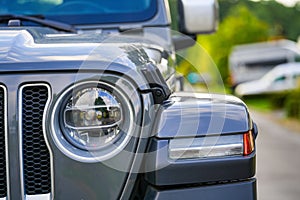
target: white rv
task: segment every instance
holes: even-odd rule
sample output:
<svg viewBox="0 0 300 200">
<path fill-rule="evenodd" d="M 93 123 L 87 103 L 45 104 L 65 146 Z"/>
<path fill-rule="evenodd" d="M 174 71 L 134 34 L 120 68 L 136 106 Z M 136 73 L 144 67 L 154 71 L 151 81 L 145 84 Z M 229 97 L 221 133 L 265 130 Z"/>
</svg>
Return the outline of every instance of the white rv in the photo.
<svg viewBox="0 0 300 200">
<path fill-rule="evenodd" d="M 249 44 L 236 46 L 233 50 L 229 58 L 229 66 L 231 82 L 233 88 L 241 83 L 259 79 L 268 72 L 276 66 L 280 64 L 298 61 L 300 57 L 300 51 L 295 42 L 287 40 L 277 40 L 279 41 L 266 42 Z"/>
</svg>

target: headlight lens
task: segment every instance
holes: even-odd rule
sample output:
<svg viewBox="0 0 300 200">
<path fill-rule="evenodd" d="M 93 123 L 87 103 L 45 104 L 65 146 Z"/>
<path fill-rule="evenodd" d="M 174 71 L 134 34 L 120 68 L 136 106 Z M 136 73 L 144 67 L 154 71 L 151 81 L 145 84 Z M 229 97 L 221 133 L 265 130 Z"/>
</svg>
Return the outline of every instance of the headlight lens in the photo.
<svg viewBox="0 0 300 200">
<path fill-rule="evenodd" d="M 102 81 L 92 80 L 84 81 L 76 83 L 69 87 L 53 99 L 54 103 L 49 110 L 51 128 L 50 133 L 54 143 L 59 150 L 71 159 L 82 162 L 89 163 L 102 162 L 113 158 L 132 145 L 130 142 L 134 138 L 136 133 L 137 111 L 138 105 L 142 104 L 138 100 L 138 95 L 136 92 L 130 93 L 135 90 L 124 81 L 123 83 L 118 77 L 117 85 Z M 112 82 L 114 79 L 110 79 Z"/>
<path fill-rule="evenodd" d="M 62 123 L 65 136 L 69 142 L 78 148 L 86 150 L 97 150 L 105 147 L 118 139 L 122 129 L 124 116 L 123 117 L 124 112 L 120 101 L 117 95 L 115 95 L 110 91 L 95 85 L 94 86 L 74 89 L 71 95 L 67 99 L 63 110 L 61 119 L 63 119 Z"/>
</svg>

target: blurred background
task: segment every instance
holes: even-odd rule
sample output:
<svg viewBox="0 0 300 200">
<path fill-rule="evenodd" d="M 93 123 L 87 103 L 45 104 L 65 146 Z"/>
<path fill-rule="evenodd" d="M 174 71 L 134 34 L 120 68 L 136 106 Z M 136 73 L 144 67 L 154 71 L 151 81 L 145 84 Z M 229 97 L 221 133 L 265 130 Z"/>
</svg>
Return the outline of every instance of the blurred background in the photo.
<svg viewBox="0 0 300 200">
<path fill-rule="evenodd" d="M 185 87 L 192 90 L 204 92 L 233 94 L 243 99 L 249 108 L 254 121 L 259 125 L 259 136 L 257 142 L 257 167 L 258 189 L 258 199 L 265 200 L 300 200 L 300 75 L 300 0 L 219 0 L 220 17 L 218 32 L 211 34 L 197 36 L 197 43 L 193 47 L 178 53 L 179 64 L 177 69 L 185 79 Z M 176 0 L 169 0 L 173 18 L 177 18 Z M 177 31 L 177 25 L 173 23 L 172 28 Z"/>
</svg>

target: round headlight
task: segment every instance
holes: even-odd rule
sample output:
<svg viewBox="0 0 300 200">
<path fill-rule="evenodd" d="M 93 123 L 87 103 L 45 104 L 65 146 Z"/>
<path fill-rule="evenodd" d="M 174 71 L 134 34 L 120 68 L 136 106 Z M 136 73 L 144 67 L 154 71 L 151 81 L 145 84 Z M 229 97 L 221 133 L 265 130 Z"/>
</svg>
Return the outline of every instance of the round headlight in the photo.
<svg viewBox="0 0 300 200">
<path fill-rule="evenodd" d="M 135 93 L 131 99 L 128 95 L 128 88 L 120 83 L 123 86 L 122 89 L 109 83 L 98 81 L 86 81 L 75 84 L 68 88 L 54 100 L 53 107 L 49 113 L 51 117 L 51 136 L 57 148 L 68 157 L 78 161 L 90 163 L 108 160 L 123 151 L 129 143 L 135 133 L 136 112 L 133 101 L 137 97 Z"/>
<path fill-rule="evenodd" d="M 75 146 L 81 149 L 88 150 L 95 150 L 100 149 L 114 142 L 120 134 L 123 126 L 123 109 L 121 103 L 117 95 L 115 95 L 109 91 L 98 86 L 91 86 L 86 89 L 86 86 L 77 88 L 71 93 L 72 95 L 68 97 L 63 109 L 61 119 L 63 119 L 61 125 L 67 140 Z"/>
</svg>

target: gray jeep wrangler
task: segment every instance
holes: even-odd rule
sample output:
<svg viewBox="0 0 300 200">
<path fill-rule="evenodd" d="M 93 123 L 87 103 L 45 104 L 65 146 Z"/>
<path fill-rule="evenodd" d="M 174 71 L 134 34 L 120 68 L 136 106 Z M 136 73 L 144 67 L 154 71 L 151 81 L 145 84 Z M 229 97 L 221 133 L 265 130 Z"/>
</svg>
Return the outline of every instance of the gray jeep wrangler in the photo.
<svg viewBox="0 0 300 200">
<path fill-rule="evenodd" d="M 170 29 L 171 21 L 168 0 L 2 0 L 0 4 L 0 176 L 0 199 L 19 200 L 77 199 L 81 200 L 102 199 L 233 199 L 256 199 L 255 157 L 255 141 L 257 130 L 244 103 L 235 97 L 222 95 L 181 92 L 176 91 L 175 57 L 176 51 L 194 44 L 187 38 L 193 37 L 197 34 L 215 31 L 218 6 L 214 0 L 178 0 L 179 31 L 189 36 L 173 35 Z"/>
</svg>

